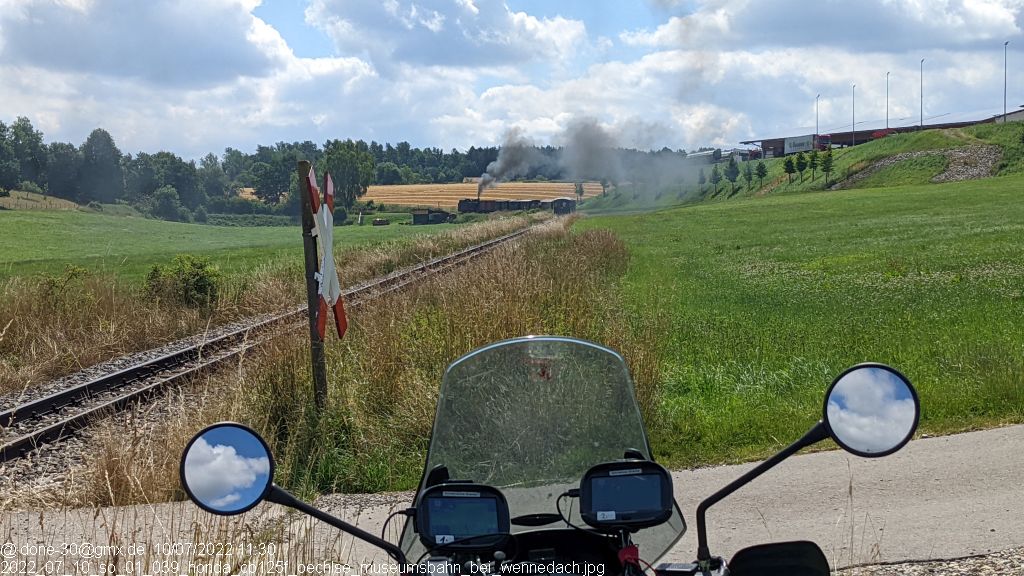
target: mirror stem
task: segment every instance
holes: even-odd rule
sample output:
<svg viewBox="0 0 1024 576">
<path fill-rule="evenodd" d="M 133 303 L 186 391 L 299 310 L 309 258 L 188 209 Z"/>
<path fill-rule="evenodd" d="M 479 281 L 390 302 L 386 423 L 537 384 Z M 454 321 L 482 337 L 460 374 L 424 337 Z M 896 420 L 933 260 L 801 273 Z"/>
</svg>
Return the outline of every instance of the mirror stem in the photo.
<svg viewBox="0 0 1024 576">
<path fill-rule="evenodd" d="M 408 562 L 403 552 L 399 547 L 357 527 L 347 523 L 308 504 L 296 498 L 292 494 L 274 484 L 265 500 L 298 510 L 349 534 L 384 550 L 396 561 L 400 564 L 400 573 L 404 573 Z"/>
<path fill-rule="evenodd" d="M 829 437 L 828 429 L 822 420 L 815 425 L 804 436 L 789 446 L 741 476 L 723 488 L 714 493 L 699 504 L 696 511 L 698 546 L 697 558 L 698 562 L 706 562 L 712 558 L 707 544 L 706 523 L 705 518 L 707 509 L 803 448 L 816 443 Z"/>
</svg>

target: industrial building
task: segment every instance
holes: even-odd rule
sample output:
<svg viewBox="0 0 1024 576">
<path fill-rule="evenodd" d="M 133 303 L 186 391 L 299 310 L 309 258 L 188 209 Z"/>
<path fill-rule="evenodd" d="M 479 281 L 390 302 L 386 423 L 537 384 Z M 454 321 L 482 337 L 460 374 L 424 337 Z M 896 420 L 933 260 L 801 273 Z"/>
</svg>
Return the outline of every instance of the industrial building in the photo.
<svg viewBox="0 0 1024 576">
<path fill-rule="evenodd" d="M 926 129 L 942 129 L 959 128 L 988 123 L 1002 123 L 1004 119 L 1001 113 L 995 115 L 990 110 L 981 112 L 972 112 L 956 114 L 946 114 L 926 118 L 923 128 L 911 118 L 894 119 L 887 128 L 885 121 L 873 121 L 857 122 L 857 130 L 833 131 L 827 134 L 800 134 L 801 131 L 793 130 L 800 135 L 782 136 L 742 141 L 741 144 L 758 147 L 765 158 L 778 157 L 812 150 L 816 147 L 821 150 L 858 145 L 891 134 L 910 132 Z M 1005 121 L 1024 121 L 1024 105 L 1021 108 L 1006 115 Z"/>
</svg>

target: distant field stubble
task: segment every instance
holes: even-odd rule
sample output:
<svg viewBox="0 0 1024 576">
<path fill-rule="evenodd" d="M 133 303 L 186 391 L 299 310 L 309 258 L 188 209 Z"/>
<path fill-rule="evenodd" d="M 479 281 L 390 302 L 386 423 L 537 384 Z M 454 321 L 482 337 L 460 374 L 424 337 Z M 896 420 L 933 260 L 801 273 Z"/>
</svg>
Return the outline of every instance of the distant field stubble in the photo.
<svg viewBox="0 0 1024 576">
<path fill-rule="evenodd" d="M 460 199 L 476 198 L 477 190 L 477 183 L 451 183 L 447 184 L 372 185 L 362 200 L 388 205 L 421 206 L 439 208 L 456 208 Z M 563 197 L 575 197 L 575 185 L 571 182 L 501 182 L 496 187 L 485 190 L 481 196 L 482 199 L 521 200 L 537 199 L 541 200 Z M 600 195 L 603 191 L 599 182 L 585 182 L 584 187 L 584 199 Z"/>
</svg>

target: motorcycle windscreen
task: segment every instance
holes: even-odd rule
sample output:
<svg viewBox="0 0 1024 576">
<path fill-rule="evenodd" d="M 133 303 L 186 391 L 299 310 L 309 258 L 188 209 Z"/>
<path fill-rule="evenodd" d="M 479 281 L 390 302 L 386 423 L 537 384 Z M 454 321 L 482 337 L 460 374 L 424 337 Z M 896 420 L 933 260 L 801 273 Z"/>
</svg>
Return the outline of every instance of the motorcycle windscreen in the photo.
<svg viewBox="0 0 1024 576">
<path fill-rule="evenodd" d="M 557 337 L 528 337 L 492 344 L 463 356 L 449 367 L 442 381 L 425 471 L 443 464 L 452 480 L 467 480 L 500 488 L 508 500 L 511 518 L 528 514 L 556 513 L 556 499 L 567 490 L 577 488 L 585 472 L 595 464 L 624 458 L 626 450 L 635 450 L 650 459 L 650 449 L 631 378 L 623 358 L 613 351 L 586 341 Z M 666 552 L 686 530 L 677 505 L 667 523 L 643 530 L 633 536 L 643 558 L 651 562 Z M 412 560 L 425 552 L 409 522 L 402 533 L 401 547 Z M 575 525 L 586 527 L 579 515 L 578 499 L 562 498 L 562 511 Z M 512 533 L 538 529 L 512 525 Z M 564 521 L 543 528 L 564 528 Z M 421 481 L 420 491 L 425 489 L 426 475 Z"/>
</svg>

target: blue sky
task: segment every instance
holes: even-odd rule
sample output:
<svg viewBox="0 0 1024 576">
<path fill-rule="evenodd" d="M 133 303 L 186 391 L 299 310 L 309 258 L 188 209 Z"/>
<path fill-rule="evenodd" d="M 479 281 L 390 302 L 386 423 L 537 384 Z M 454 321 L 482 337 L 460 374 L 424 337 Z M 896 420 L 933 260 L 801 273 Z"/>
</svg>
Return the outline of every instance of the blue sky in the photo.
<svg viewBox="0 0 1024 576">
<path fill-rule="evenodd" d="M 885 72 L 890 72 L 890 116 L 895 119 L 916 116 L 921 97 L 919 61 L 925 57 L 924 115 L 998 113 L 1002 108 L 1003 42 L 1009 40 L 1009 108 L 1024 105 L 1024 0 L 780 0 L 771 3 L 755 0 L 343 0 L 0 0 L 0 75 L 5 79 L 0 122 L 27 115 L 49 140 L 80 144 L 94 127 L 107 128 L 124 152 L 169 150 L 191 159 L 232 147 L 248 151 L 279 141 L 355 138 L 451 148 L 499 144 L 508 128 L 518 128 L 539 144 L 559 144 L 567 126 L 580 117 L 596 119 L 621 145 L 640 148 L 726 146 L 759 136 L 792 135 L 814 131 L 816 93 L 822 132 L 848 129 L 852 114 L 851 85 L 857 83 L 856 121 L 885 122 Z"/>
</svg>

